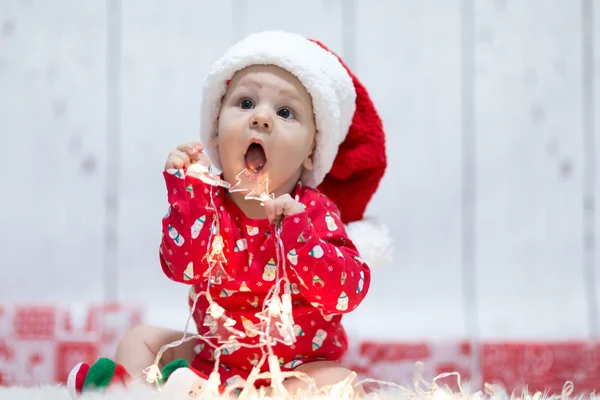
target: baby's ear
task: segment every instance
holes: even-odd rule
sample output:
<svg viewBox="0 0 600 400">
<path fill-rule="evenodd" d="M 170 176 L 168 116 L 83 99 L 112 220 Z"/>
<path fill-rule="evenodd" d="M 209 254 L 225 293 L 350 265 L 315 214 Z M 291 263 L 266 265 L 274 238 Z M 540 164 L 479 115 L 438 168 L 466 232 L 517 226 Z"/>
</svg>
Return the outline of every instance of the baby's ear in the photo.
<svg viewBox="0 0 600 400">
<path fill-rule="evenodd" d="M 313 168 L 312 152 L 304 161 L 302 165 L 303 165 L 304 169 L 308 170 L 312 170 Z"/>
<path fill-rule="evenodd" d="M 314 168 L 313 159 L 313 154 L 314 150 L 316 147 L 316 138 L 314 141 L 313 139 L 312 150 L 311 152 L 304 161 L 303 163 L 303 167 L 307 170 L 311 170 Z"/>
<path fill-rule="evenodd" d="M 215 148 L 218 148 L 219 146 L 218 134 L 216 134 L 211 140 L 211 146 Z"/>
</svg>

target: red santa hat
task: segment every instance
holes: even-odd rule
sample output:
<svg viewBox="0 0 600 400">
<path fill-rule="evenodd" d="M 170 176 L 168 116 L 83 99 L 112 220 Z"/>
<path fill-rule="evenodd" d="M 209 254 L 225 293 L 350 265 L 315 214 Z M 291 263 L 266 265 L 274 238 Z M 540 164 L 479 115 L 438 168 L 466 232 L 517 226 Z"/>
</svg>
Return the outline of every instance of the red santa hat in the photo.
<svg viewBox="0 0 600 400">
<path fill-rule="evenodd" d="M 381 120 L 365 88 L 339 57 L 320 43 L 297 34 L 279 31 L 266 31 L 248 36 L 232 46 L 212 67 L 205 82 L 201 114 L 201 140 L 208 155 L 215 167 L 222 169 L 216 144 L 217 122 L 222 98 L 226 92 L 228 82 L 237 71 L 252 65 L 275 65 L 295 75 L 311 96 L 316 125 L 316 144 L 313 154 L 313 169 L 304 171 L 301 179 L 304 184 L 316 188 L 333 200 L 340 210 L 342 221 L 346 224 L 362 220 L 367 205 L 378 186 L 387 165 L 384 133 Z M 373 236 L 372 228 L 362 226 L 360 235 Z"/>
</svg>

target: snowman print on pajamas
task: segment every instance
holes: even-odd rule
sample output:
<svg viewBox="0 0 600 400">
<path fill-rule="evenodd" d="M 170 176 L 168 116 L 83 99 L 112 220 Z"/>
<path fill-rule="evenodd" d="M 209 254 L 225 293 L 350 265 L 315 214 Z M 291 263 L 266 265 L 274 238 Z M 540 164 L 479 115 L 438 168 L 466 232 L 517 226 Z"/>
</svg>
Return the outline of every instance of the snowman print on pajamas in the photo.
<svg viewBox="0 0 600 400">
<path fill-rule="evenodd" d="M 301 326 L 297 324 L 294 324 L 293 327 L 294 333 L 296 337 L 301 337 L 305 335 L 305 334 Z"/>
<path fill-rule="evenodd" d="M 321 278 L 319 276 L 315 275 L 314 275 L 312 279 L 312 285 L 317 287 L 321 287 L 321 288 L 325 286 L 325 284 Z"/>
<path fill-rule="evenodd" d="M 234 251 L 235 252 L 237 252 L 247 250 L 248 246 L 247 245 L 247 240 L 244 238 L 236 241 L 236 245 Z"/>
<path fill-rule="evenodd" d="M 318 329 L 316 333 L 312 340 L 312 350 L 315 351 L 321 348 L 323 344 L 323 343 L 327 336 L 327 332 L 322 329 Z"/>
<path fill-rule="evenodd" d="M 287 294 L 299 294 L 300 292 L 300 290 L 297 284 L 295 283 L 285 283 L 284 288 L 284 293 Z"/>
<path fill-rule="evenodd" d="M 293 360 L 289 362 L 284 364 L 283 367 L 286 368 L 290 369 L 294 369 L 303 363 L 303 361 L 299 360 Z"/>
<path fill-rule="evenodd" d="M 193 279 L 194 277 L 194 275 L 193 262 L 190 262 L 187 266 L 184 272 L 183 276 L 183 280 L 185 281 L 189 281 Z"/>
<path fill-rule="evenodd" d="M 329 231 L 336 231 L 338 228 L 335 222 L 335 221 L 329 212 L 327 212 L 325 217 L 325 221 Z"/>
<path fill-rule="evenodd" d="M 179 233 L 173 226 L 169 225 L 168 228 L 169 237 L 172 239 L 177 246 L 182 246 L 184 242 L 184 238 Z"/>
<path fill-rule="evenodd" d="M 231 354 L 236 351 L 240 349 L 241 347 L 240 343 L 234 338 L 224 345 L 222 349 L 222 354 L 227 355 Z"/>
<path fill-rule="evenodd" d="M 337 310 L 340 311 L 346 311 L 348 308 L 348 302 L 349 300 L 347 294 L 344 292 L 342 292 L 339 297 L 338 300 L 336 307 Z"/>
<path fill-rule="evenodd" d="M 263 280 L 268 281 L 274 281 L 276 278 L 276 271 L 277 267 L 275 262 L 273 258 L 271 258 L 267 264 L 264 269 L 263 278 L 262 276 Z"/>
<path fill-rule="evenodd" d="M 298 257 L 297 253 L 295 249 L 293 249 L 288 253 L 287 257 L 289 262 L 294 266 L 296 266 L 298 262 Z"/>
<path fill-rule="evenodd" d="M 364 281 L 364 271 L 360 271 L 359 275 L 359 279 L 356 293 L 361 293 L 363 289 Z"/>
<path fill-rule="evenodd" d="M 196 219 L 194 222 L 191 228 L 191 235 L 192 239 L 196 239 L 199 235 L 203 227 L 206 220 L 205 214 Z"/>
<path fill-rule="evenodd" d="M 319 245 L 317 245 L 310 250 L 309 255 L 313 257 L 318 259 L 322 257 L 324 255 L 324 251 L 322 247 Z"/>
<path fill-rule="evenodd" d="M 257 227 L 250 226 L 246 226 L 248 235 L 253 236 L 257 235 L 259 232 L 259 228 Z"/>
</svg>

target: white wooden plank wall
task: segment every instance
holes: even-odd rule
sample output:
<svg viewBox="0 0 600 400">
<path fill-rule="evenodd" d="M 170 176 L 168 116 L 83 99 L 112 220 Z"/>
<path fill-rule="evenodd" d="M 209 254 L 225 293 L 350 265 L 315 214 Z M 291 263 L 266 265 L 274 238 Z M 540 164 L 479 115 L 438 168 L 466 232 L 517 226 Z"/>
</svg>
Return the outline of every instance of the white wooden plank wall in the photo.
<svg viewBox="0 0 600 400">
<path fill-rule="evenodd" d="M 582 16 L 581 2 L 541 1 L 525 2 L 475 2 L 475 75 L 474 84 L 476 144 L 476 249 L 478 316 L 482 336 L 499 337 L 579 336 L 589 333 L 589 325 L 585 291 L 583 253 L 584 136 L 582 120 L 582 37 L 580 23 Z"/>
<path fill-rule="evenodd" d="M 78 2 L 62 0 L 51 3 L 8 0 L 0 2 L 0 154 L 1 160 L 0 185 L 0 302 L 15 301 L 97 301 L 102 299 L 106 165 L 106 8 L 102 2 Z"/>
<path fill-rule="evenodd" d="M 122 103 L 120 175 L 118 264 L 116 269 L 117 299 L 152 306 L 148 315 L 150 322 L 183 328 L 187 312 L 186 300 L 188 287 L 166 280 L 158 262 L 158 248 L 161 232 L 160 222 L 167 209 L 166 195 L 162 172 L 167 153 L 178 144 L 197 139 L 200 101 L 203 78 L 212 64 L 208 61 L 221 55 L 223 48 L 232 42 L 232 8 L 229 2 L 176 1 L 166 8 L 163 1 L 137 0 L 122 2 L 121 9 L 122 49 L 122 80 L 121 99 Z"/>
<path fill-rule="evenodd" d="M 598 118 L 600 114 L 600 7 L 594 1 L 442 0 L 312 0 L 285 4 L 276 0 L 200 2 L 191 0 L 82 2 L 62 0 L 55 2 L 5 0 L 0 3 L 0 153 L 2 157 L 0 209 L 0 302 L 29 301 L 84 302 L 115 300 L 147 304 L 149 321 L 180 329 L 186 320 L 186 288 L 165 279 L 158 264 L 157 250 L 166 200 L 161 173 L 166 153 L 177 144 L 197 138 L 202 81 L 212 62 L 235 40 L 262 29 L 287 29 L 321 40 L 344 58 L 370 91 L 384 122 L 388 137 L 389 170 L 368 212 L 388 221 L 395 243 L 395 264 L 374 272 L 373 289 L 362 307 L 346 321 L 352 336 L 388 339 L 517 338 L 580 338 L 598 334 L 600 277 L 598 266 L 600 187 Z"/>
<path fill-rule="evenodd" d="M 356 2 L 354 40 L 355 71 L 369 90 L 384 122 L 388 140 L 389 169 L 368 211 L 387 220 L 395 241 L 394 264 L 374 273 L 372 292 L 360 309 L 348 318 L 360 336 L 370 336 L 376 325 L 378 333 L 388 338 L 399 336 L 415 339 L 423 338 L 462 337 L 466 334 L 463 311 L 461 261 L 461 165 L 460 74 L 460 2 L 444 0 L 423 2 L 387 0 Z M 387 321 L 381 320 L 382 311 L 392 318 L 395 329 L 386 329 Z M 392 296 L 393 301 L 381 301 Z"/>
<path fill-rule="evenodd" d="M 587 192 L 589 196 L 586 202 L 587 218 L 586 223 L 588 234 L 586 240 L 586 247 L 590 249 L 588 253 L 587 264 L 588 273 L 585 282 L 595 284 L 589 291 L 589 301 L 596 304 L 590 315 L 592 331 L 596 338 L 600 336 L 600 254 L 598 250 L 600 246 L 600 163 L 598 159 L 600 155 L 600 7 L 592 0 L 586 0 L 584 11 L 585 16 L 583 25 L 586 29 L 584 35 L 586 55 L 586 78 L 584 85 L 586 95 L 584 104 L 586 112 L 585 126 L 587 139 L 586 144 L 587 163 L 589 171 L 587 177 L 588 188 Z"/>
</svg>

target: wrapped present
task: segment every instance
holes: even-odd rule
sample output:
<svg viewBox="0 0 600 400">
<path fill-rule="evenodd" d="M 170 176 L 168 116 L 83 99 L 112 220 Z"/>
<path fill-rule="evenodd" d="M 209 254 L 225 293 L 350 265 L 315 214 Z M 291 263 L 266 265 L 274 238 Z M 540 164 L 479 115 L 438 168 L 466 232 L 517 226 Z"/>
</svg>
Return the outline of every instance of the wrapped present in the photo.
<svg viewBox="0 0 600 400">
<path fill-rule="evenodd" d="M 81 306 L 4 305 L 0 307 L 0 385 L 26 385 L 48 383 L 65 383 L 72 367 L 81 361 L 91 363 L 101 356 L 113 357 L 119 340 L 126 330 L 140 323 L 142 318 L 141 311 L 135 307 L 113 304 L 87 307 Z"/>
</svg>

